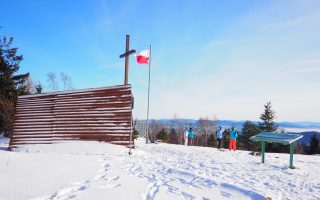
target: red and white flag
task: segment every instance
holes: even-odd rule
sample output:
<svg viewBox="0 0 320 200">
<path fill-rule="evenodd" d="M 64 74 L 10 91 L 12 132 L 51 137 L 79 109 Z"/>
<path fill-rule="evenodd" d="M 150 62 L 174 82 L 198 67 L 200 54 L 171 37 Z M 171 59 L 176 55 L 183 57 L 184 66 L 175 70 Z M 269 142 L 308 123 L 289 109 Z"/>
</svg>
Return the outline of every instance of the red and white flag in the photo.
<svg viewBox="0 0 320 200">
<path fill-rule="evenodd" d="M 145 51 L 141 51 L 139 52 L 135 55 L 138 63 L 141 64 L 148 64 L 149 62 L 149 56 L 150 58 L 149 53 L 151 51 L 147 50 L 143 50 Z"/>
</svg>

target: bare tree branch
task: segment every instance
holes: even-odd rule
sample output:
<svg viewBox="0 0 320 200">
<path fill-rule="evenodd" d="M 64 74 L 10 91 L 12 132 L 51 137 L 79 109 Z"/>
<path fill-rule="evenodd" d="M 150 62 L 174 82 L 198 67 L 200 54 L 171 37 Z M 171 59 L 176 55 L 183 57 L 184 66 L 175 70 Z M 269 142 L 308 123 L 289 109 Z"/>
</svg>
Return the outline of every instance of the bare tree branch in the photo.
<svg viewBox="0 0 320 200">
<path fill-rule="evenodd" d="M 65 73 L 61 72 L 61 78 L 63 85 L 63 90 L 71 90 L 72 88 L 72 84 L 71 77 L 69 76 Z"/>
<path fill-rule="evenodd" d="M 53 72 L 49 72 L 47 75 L 47 81 L 49 90 L 54 92 L 58 90 L 58 85 L 56 79 L 56 74 Z"/>
</svg>

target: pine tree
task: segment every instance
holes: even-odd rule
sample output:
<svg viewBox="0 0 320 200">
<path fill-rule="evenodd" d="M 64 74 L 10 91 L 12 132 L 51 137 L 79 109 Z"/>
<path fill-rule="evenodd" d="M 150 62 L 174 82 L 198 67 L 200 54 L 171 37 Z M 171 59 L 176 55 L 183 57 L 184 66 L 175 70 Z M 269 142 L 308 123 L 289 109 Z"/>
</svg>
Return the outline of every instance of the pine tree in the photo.
<svg viewBox="0 0 320 200">
<path fill-rule="evenodd" d="M 10 37 L 9 41 L 5 36 L 0 38 L 0 95 L 1 95 L 11 100 L 16 101 L 18 95 L 28 94 L 28 86 L 25 84 L 29 76 L 29 73 L 23 74 L 16 74 L 20 67 L 19 64 L 23 59 L 23 55 L 17 55 L 18 48 L 12 48 L 13 37 Z"/>
<path fill-rule="evenodd" d="M 208 140 L 207 141 L 207 145 L 210 147 L 214 147 L 217 143 L 216 135 L 214 134 L 209 134 Z"/>
<path fill-rule="evenodd" d="M 320 154 L 320 152 L 319 139 L 318 139 L 316 134 L 313 134 L 310 140 L 310 145 L 308 149 L 308 154 Z"/>
<path fill-rule="evenodd" d="M 2 96 L 0 96 L 0 117 L 1 121 L 0 125 L 0 132 L 3 132 L 5 137 L 10 137 L 12 133 L 14 124 L 15 106 L 14 101 L 9 99 L 9 98 Z"/>
<path fill-rule="evenodd" d="M 20 67 L 19 64 L 23 59 L 23 55 L 17 55 L 17 48 L 12 48 L 13 36 L 9 40 L 4 36 L 0 36 L 0 96 L 2 103 L 9 102 L 10 105 L 13 105 L 13 114 L 14 112 L 14 106 L 16 102 L 18 95 L 29 94 L 29 89 L 27 83 L 26 83 L 30 73 L 22 74 L 16 74 Z M 12 108 L 5 106 L 0 108 L 0 132 L 4 132 L 6 137 L 7 135 L 9 138 L 12 131 L 14 116 L 6 113 L 12 113 Z"/>
<path fill-rule="evenodd" d="M 226 129 L 223 134 L 222 148 L 228 148 L 229 147 L 230 137 L 230 129 Z"/>
<path fill-rule="evenodd" d="M 259 122 L 259 127 L 262 131 L 271 132 L 276 131 L 277 129 L 277 125 L 272 121 L 276 118 L 275 115 L 275 111 L 272 110 L 271 102 L 267 102 L 267 104 L 263 106 L 265 107 L 264 113 L 261 114 L 260 118 L 262 121 L 263 122 Z"/>
<path fill-rule="evenodd" d="M 37 94 L 41 94 L 43 89 L 43 85 L 42 87 L 41 83 L 37 83 L 35 86 L 35 89 Z"/>
<path fill-rule="evenodd" d="M 168 135 L 167 131 L 163 128 L 164 129 L 161 129 L 159 133 L 157 135 L 157 139 L 161 140 L 163 142 L 167 142 L 168 140 Z"/>
<path fill-rule="evenodd" d="M 260 118 L 262 121 L 263 122 L 259 122 L 259 127 L 261 130 L 262 131 L 268 132 L 272 132 L 276 131 L 278 127 L 277 126 L 274 121 L 275 117 L 276 119 L 275 112 L 272 108 L 271 102 L 267 102 L 267 103 L 268 104 L 264 105 L 265 109 L 263 113 L 261 114 Z M 271 152 L 276 152 L 280 153 L 289 152 L 289 145 L 285 145 L 274 143 L 267 143 L 266 146 L 266 151 Z"/>
<path fill-rule="evenodd" d="M 240 148 L 243 149 L 253 151 L 258 151 L 260 148 L 260 144 L 256 142 L 251 141 L 249 138 L 255 135 L 260 133 L 261 131 L 259 127 L 250 121 L 247 121 L 243 124 L 242 133 L 239 137 L 238 142 Z"/>
<path fill-rule="evenodd" d="M 136 139 L 138 138 L 140 133 L 139 132 L 136 127 L 137 127 L 137 124 L 138 120 L 136 119 L 132 121 L 133 131 L 133 135 L 135 140 Z"/>
<path fill-rule="evenodd" d="M 134 128 L 133 129 L 134 139 L 137 139 L 139 136 L 139 131 Z"/>
<path fill-rule="evenodd" d="M 297 143 L 296 145 L 295 143 L 294 150 L 295 154 L 306 154 L 305 149 L 305 145 L 301 143 Z"/>
<path fill-rule="evenodd" d="M 173 127 L 170 131 L 169 138 L 169 143 L 174 144 L 179 144 L 179 140 L 178 135 L 175 129 Z"/>
</svg>

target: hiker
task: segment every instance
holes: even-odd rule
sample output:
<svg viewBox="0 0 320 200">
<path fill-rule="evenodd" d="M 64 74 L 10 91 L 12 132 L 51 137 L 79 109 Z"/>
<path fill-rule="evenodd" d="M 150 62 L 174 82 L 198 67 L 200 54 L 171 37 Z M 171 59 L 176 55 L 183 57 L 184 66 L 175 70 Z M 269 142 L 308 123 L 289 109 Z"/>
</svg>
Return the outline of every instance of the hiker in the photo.
<svg viewBox="0 0 320 200">
<path fill-rule="evenodd" d="M 193 144 L 193 138 L 195 134 L 192 128 L 190 126 L 188 134 L 188 142 L 189 142 L 188 146 L 192 146 Z"/>
<path fill-rule="evenodd" d="M 230 138 L 229 147 L 229 151 L 233 150 L 236 151 L 236 139 L 238 136 L 238 134 L 234 127 L 233 127 L 230 133 Z"/>
<path fill-rule="evenodd" d="M 188 137 L 189 133 L 188 128 L 186 128 L 184 134 L 184 145 L 188 145 Z"/>
<path fill-rule="evenodd" d="M 220 149 L 221 147 L 222 142 L 223 134 L 224 131 L 222 129 L 220 125 L 218 129 L 216 132 L 216 137 L 218 141 L 218 147 L 216 148 Z"/>
</svg>

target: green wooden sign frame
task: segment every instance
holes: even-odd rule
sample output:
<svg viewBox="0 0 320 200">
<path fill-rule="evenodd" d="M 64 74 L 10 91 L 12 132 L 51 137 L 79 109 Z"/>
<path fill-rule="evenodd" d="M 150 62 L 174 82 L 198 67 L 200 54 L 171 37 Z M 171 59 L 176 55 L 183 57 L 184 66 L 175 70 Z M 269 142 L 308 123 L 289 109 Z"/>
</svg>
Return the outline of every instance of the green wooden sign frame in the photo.
<svg viewBox="0 0 320 200">
<path fill-rule="evenodd" d="M 250 137 L 250 140 L 257 142 L 261 142 L 262 146 L 262 150 L 261 148 L 262 154 L 262 163 L 265 163 L 265 143 L 278 143 L 286 145 L 290 145 L 290 155 L 289 166 L 292 170 L 294 168 L 293 163 L 294 143 L 300 139 L 303 138 L 303 135 L 299 134 L 289 134 L 285 133 L 269 132 L 263 132 L 254 136 Z"/>
</svg>

